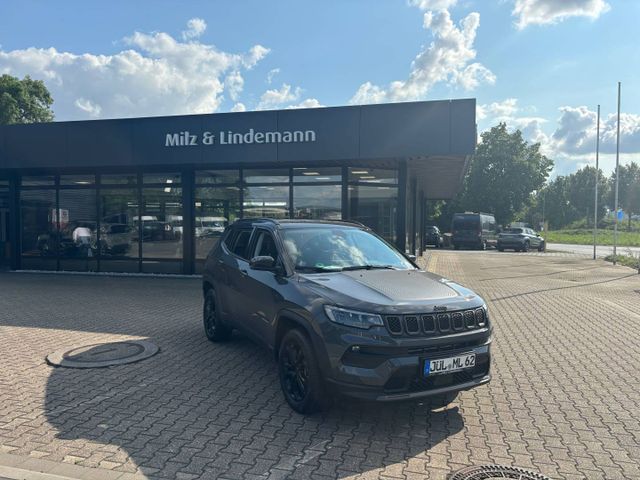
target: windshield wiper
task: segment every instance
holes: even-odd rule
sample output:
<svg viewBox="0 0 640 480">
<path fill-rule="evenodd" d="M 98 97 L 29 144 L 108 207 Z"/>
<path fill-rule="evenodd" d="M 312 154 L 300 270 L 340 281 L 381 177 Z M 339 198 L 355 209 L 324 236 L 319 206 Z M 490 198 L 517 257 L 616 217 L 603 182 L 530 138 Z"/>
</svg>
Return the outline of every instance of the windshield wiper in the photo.
<svg viewBox="0 0 640 480">
<path fill-rule="evenodd" d="M 328 272 L 337 272 L 342 270 L 341 268 L 331 267 L 327 267 L 305 266 L 296 266 L 295 269 L 296 271 L 305 272 L 315 273 Z"/>
<path fill-rule="evenodd" d="M 391 265 L 377 265 L 367 264 L 365 265 L 358 265 L 343 267 L 342 266 L 341 271 L 366 270 L 381 269 L 387 269 L 396 270 L 397 268 Z"/>
</svg>

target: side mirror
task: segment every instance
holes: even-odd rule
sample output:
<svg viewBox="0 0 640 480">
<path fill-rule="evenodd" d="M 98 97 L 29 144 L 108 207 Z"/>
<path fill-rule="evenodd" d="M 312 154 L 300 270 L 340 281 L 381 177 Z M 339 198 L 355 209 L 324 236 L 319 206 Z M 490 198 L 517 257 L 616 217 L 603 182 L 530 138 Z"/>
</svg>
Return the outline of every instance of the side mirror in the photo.
<svg viewBox="0 0 640 480">
<path fill-rule="evenodd" d="M 410 254 L 405 254 L 405 257 L 412 262 L 414 262 L 415 263 L 417 259 L 416 255 Z"/>
<path fill-rule="evenodd" d="M 276 262 L 274 258 L 270 256 L 256 256 L 250 260 L 249 264 L 251 269 L 258 270 L 264 270 L 271 271 L 275 270 Z"/>
</svg>

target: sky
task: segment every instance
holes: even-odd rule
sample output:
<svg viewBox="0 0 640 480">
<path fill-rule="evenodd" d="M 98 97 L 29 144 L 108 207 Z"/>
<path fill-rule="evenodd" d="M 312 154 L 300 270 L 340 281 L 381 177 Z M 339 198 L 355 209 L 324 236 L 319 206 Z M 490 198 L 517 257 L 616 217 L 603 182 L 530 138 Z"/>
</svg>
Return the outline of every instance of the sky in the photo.
<svg viewBox="0 0 640 480">
<path fill-rule="evenodd" d="M 596 107 L 601 103 L 601 168 L 608 174 L 615 168 L 617 83 L 622 82 L 620 162 L 640 161 L 640 56 L 636 31 L 640 18 L 640 0 L 193 0 L 112 0 L 108 2 L 4 0 L 0 3 L 0 73 L 42 79 L 53 94 L 56 121 L 329 106 L 457 98 L 476 98 L 479 135 L 503 120 L 511 130 L 520 129 L 527 141 L 540 143 L 542 151 L 555 162 L 554 176 L 570 173 L 585 165 L 595 165 Z"/>
</svg>

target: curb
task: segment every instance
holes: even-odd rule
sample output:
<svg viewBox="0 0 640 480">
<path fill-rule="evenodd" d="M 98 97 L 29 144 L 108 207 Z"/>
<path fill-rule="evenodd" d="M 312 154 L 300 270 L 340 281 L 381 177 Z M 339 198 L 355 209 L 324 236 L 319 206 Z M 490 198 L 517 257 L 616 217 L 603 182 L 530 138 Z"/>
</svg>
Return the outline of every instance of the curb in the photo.
<svg viewBox="0 0 640 480">
<path fill-rule="evenodd" d="M 51 461 L 49 460 L 30 457 L 26 457 L 5 453 L 0 453 L 0 478 L 4 477 L 13 480 L 149 480 L 147 476 L 140 474 L 127 473 L 104 469 L 87 467 Z"/>
</svg>

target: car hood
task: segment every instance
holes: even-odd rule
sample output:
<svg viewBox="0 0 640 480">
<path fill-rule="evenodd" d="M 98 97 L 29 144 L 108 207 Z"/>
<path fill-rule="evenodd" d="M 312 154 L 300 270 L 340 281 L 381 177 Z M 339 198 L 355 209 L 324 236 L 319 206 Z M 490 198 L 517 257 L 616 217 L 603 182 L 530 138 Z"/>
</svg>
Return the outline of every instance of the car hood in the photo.
<svg viewBox="0 0 640 480">
<path fill-rule="evenodd" d="M 419 270 L 358 270 L 354 271 L 314 274 L 299 274 L 300 284 L 333 303 L 343 307 L 379 311 L 382 307 L 385 311 L 394 312 L 401 310 L 408 313 L 414 311 L 431 311 L 435 307 L 445 307 L 450 310 L 475 307 L 485 303 L 475 293 L 456 283 L 434 274 Z"/>
</svg>

